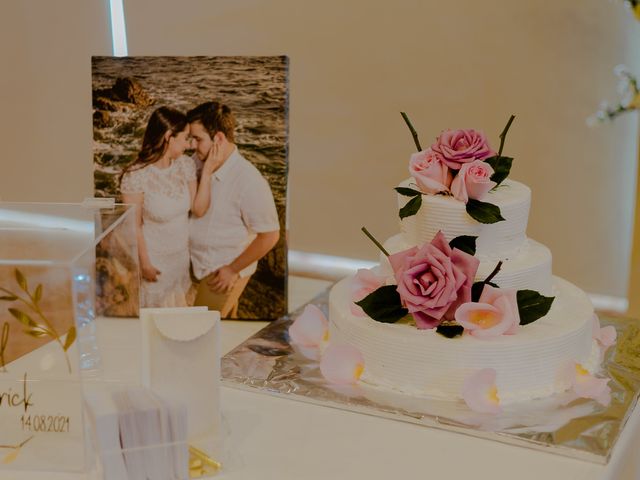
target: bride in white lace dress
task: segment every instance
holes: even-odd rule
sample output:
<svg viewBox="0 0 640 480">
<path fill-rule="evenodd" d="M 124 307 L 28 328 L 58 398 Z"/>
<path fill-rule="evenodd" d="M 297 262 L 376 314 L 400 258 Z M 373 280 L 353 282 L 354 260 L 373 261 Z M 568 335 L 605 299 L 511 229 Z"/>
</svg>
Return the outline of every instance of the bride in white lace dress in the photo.
<svg viewBox="0 0 640 480">
<path fill-rule="evenodd" d="M 167 307 L 188 305 L 188 296 L 191 285 L 189 270 L 188 221 L 190 210 L 199 217 L 205 213 L 210 204 L 210 188 L 198 188 L 195 166 L 192 159 L 183 154 L 189 143 L 189 125 L 184 114 L 168 107 L 160 107 L 152 113 L 145 131 L 142 148 L 136 160 L 123 171 L 120 188 L 124 202 L 137 205 L 137 231 L 138 249 L 142 278 L 140 307 Z M 218 152 L 213 152 L 212 157 Z"/>
</svg>

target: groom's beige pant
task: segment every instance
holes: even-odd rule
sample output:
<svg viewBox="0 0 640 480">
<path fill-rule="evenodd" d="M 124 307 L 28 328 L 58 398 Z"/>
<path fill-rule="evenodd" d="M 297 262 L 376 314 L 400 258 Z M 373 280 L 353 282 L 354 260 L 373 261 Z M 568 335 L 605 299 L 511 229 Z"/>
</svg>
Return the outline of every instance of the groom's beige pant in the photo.
<svg viewBox="0 0 640 480">
<path fill-rule="evenodd" d="M 194 306 L 206 306 L 211 310 L 216 310 L 220 312 L 221 318 L 237 318 L 239 299 L 251 277 L 252 276 L 242 277 L 238 278 L 229 292 L 225 293 L 213 292 L 210 288 L 207 282 L 211 275 L 208 275 L 201 280 L 197 286 L 197 292 Z"/>
</svg>

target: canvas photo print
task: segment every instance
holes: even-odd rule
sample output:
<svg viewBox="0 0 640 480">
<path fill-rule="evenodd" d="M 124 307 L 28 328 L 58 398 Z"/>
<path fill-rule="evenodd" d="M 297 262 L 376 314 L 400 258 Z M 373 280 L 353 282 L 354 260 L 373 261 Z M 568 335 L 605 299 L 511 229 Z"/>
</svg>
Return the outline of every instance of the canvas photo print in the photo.
<svg viewBox="0 0 640 480">
<path fill-rule="evenodd" d="M 140 307 L 204 306 L 220 311 L 223 318 L 252 319 L 275 319 L 287 313 L 286 281 L 287 269 L 286 225 L 288 88 L 288 59 L 283 56 L 240 56 L 234 57 L 92 57 L 93 149 L 95 196 L 114 197 L 119 201 L 137 206 L 136 232 L 140 270 Z M 101 264 L 102 270 L 115 273 L 100 277 L 103 283 L 114 282 L 126 290 L 126 281 L 116 278 L 118 269 Z"/>
</svg>

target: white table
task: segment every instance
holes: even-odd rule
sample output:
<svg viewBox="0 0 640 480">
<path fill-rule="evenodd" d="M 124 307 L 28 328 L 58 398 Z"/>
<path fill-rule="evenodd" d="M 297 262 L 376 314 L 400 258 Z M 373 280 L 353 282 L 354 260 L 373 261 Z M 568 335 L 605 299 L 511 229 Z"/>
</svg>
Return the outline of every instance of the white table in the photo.
<svg viewBox="0 0 640 480">
<path fill-rule="evenodd" d="M 226 458 L 222 459 L 225 468 L 216 478 L 228 480 L 305 479 L 303 480 L 417 478 L 434 479 L 549 480 L 628 480 L 640 478 L 640 457 L 637 452 L 640 445 L 640 413 L 635 412 L 623 432 L 609 464 L 605 466 L 421 426 L 274 397 L 268 395 L 222 387 L 222 400 Z M 139 362 L 138 337 L 129 334 L 125 339 L 120 336 L 117 347 L 106 339 L 112 349 L 108 357 L 122 363 L 108 366 L 115 371 L 126 371 L 130 381 L 135 381 Z M 267 322 L 225 321 L 222 327 L 222 346 L 225 353 L 263 327 Z M 328 286 L 328 282 L 292 277 L 290 281 L 290 310 L 294 309 Z M 22 480 L 29 479 L 65 480 L 83 478 L 78 476 L 11 472 L 0 472 L 0 479 Z M 123 323 L 122 327 L 132 329 Z"/>
</svg>

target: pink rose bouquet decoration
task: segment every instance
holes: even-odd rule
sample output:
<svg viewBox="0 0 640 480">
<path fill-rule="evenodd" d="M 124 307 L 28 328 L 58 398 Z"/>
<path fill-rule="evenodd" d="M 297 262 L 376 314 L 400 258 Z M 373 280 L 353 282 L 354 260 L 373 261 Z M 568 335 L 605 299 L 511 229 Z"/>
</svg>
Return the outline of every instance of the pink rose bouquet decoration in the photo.
<svg viewBox="0 0 640 480">
<path fill-rule="evenodd" d="M 462 304 L 471 301 L 471 287 L 480 262 L 475 257 L 456 248 L 452 249 L 447 242 L 442 232 L 438 232 L 432 242 L 388 256 L 397 284 L 397 291 L 403 304 L 412 315 L 419 329 L 427 329 L 437 327 L 444 319 L 452 320 L 456 309 Z"/>
<path fill-rule="evenodd" d="M 456 199 L 466 204 L 469 199 L 482 200 L 491 189 L 498 184 L 490 179 L 494 173 L 494 169 L 486 162 L 480 160 L 476 160 L 462 165 L 458 173 L 451 183 L 451 192 Z"/>
<path fill-rule="evenodd" d="M 520 323 L 520 318 L 515 289 L 499 289 L 486 284 L 483 289 L 478 302 L 470 302 L 462 305 L 455 311 L 455 320 L 471 335 L 478 338 L 489 338 L 501 335 L 508 335 L 515 334 Z"/>
<path fill-rule="evenodd" d="M 445 191 L 448 192 L 452 181 L 452 173 L 445 163 L 443 157 L 429 148 L 429 149 L 412 154 L 409 164 L 409 172 L 416 181 L 421 191 L 425 193 L 434 194 Z"/>
<path fill-rule="evenodd" d="M 431 147 L 434 152 L 440 154 L 445 164 L 450 168 L 454 170 L 459 170 L 465 163 L 469 163 L 478 160 L 483 160 L 496 155 L 496 152 L 491 149 L 484 134 L 473 129 L 461 129 L 459 130 L 447 130 L 443 131 Z"/>
<path fill-rule="evenodd" d="M 455 199 L 464 203 L 466 211 L 477 223 L 492 224 L 505 220 L 498 205 L 483 200 L 491 190 L 502 183 L 509 176 L 513 158 L 501 155 L 506 135 L 515 117 L 511 116 L 500 136 L 499 152 L 495 152 L 489 145 L 483 133 L 473 129 L 445 130 L 429 148 L 422 150 L 417 133 L 405 113 L 401 113 L 411 132 L 418 151 L 412 155 L 409 164 L 409 170 L 419 189 L 404 186 L 394 188 L 399 194 L 410 198 L 398 211 L 400 219 L 416 215 L 421 209 L 423 195 L 432 195 L 441 193 L 452 194 Z"/>
</svg>

